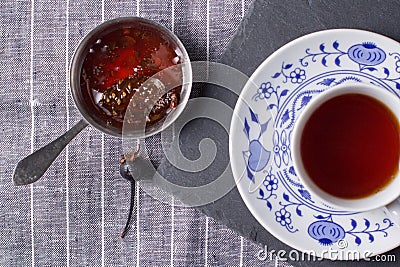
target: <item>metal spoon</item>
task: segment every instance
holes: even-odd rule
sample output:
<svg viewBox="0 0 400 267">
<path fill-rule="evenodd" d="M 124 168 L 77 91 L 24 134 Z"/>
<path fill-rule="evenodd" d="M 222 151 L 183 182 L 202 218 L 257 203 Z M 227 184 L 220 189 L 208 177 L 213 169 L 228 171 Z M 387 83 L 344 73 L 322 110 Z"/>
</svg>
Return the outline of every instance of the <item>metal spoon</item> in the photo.
<svg viewBox="0 0 400 267">
<path fill-rule="evenodd" d="M 15 185 L 25 185 L 30 184 L 40 179 L 53 162 L 73 138 L 85 128 L 89 124 L 83 119 L 82 119 L 68 131 L 52 142 L 36 151 L 18 162 L 14 172 L 13 181 Z"/>
<path fill-rule="evenodd" d="M 132 213 L 134 205 L 135 192 L 136 182 L 140 180 L 147 180 L 152 179 L 155 173 L 155 170 L 149 158 L 146 156 L 141 155 L 140 144 L 136 152 L 127 153 L 123 155 L 120 161 L 120 175 L 125 179 L 130 182 L 131 190 L 131 195 L 130 206 L 127 221 L 125 226 L 120 236 L 122 238 L 124 238 L 130 228 L 130 222 L 132 217 Z"/>
<path fill-rule="evenodd" d="M 176 82 L 182 82 L 174 86 L 184 85 L 181 92 L 180 108 L 175 112 L 170 114 L 171 118 L 167 123 L 160 123 L 158 127 L 154 126 L 144 131 L 138 130 L 129 132 L 128 138 L 143 138 L 158 133 L 172 123 L 179 115 L 188 101 L 191 89 L 192 75 L 192 69 L 190 64 L 190 60 L 185 48 L 176 35 L 158 23 L 146 19 L 135 17 L 126 17 L 124 18 L 118 18 L 104 22 L 91 31 L 81 42 L 74 53 L 70 68 L 70 79 L 71 93 L 76 106 L 81 114 L 84 118 L 63 135 L 49 144 L 23 159 L 17 165 L 14 172 L 13 181 L 15 185 L 25 185 L 30 184 L 40 179 L 52 163 L 71 140 L 89 124 L 95 128 L 106 134 L 118 137 L 122 137 L 120 130 L 111 128 L 95 119 L 93 113 L 88 107 L 86 99 L 82 96 L 81 79 L 81 73 L 82 61 L 94 42 L 102 37 L 102 33 L 111 29 L 121 28 L 120 29 L 128 28 L 133 25 L 139 25 L 157 29 L 164 37 L 167 37 L 170 42 L 175 44 L 180 51 L 183 64 L 175 65 L 162 71 L 166 74 L 157 73 L 155 78 L 148 79 L 142 86 L 147 86 L 157 83 L 163 84 L 160 77 L 165 75 L 166 77 L 182 72 L 183 80 L 176 79 Z M 175 82 L 173 78 L 169 83 Z M 159 100 L 155 95 L 154 100 Z M 173 72 L 165 72 L 168 70 Z"/>
</svg>

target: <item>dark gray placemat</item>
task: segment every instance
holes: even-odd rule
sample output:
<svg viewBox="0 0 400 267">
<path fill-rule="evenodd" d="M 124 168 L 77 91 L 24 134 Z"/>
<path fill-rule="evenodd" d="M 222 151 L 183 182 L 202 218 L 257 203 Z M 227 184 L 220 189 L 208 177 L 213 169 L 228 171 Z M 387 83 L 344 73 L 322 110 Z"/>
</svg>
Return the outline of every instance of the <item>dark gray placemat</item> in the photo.
<svg viewBox="0 0 400 267">
<path fill-rule="evenodd" d="M 250 76 L 261 62 L 262 62 L 277 49 L 288 42 L 306 34 L 317 31 L 334 28 L 355 28 L 367 30 L 382 34 L 400 41 L 400 32 L 396 27 L 400 18 L 400 2 L 396 1 L 355 0 L 351 1 L 302 1 L 256 0 L 238 30 L 223 56 L 221 62 L 231 66 Z M 290 247 L 284 244 L 266 231 L 253 217 L 243 202 L 236 188 L 216 202 L 198 208 L 204 213 L 218 220 L 247 238 L 263 245 L 267 245 L 270 249 L 291 251 Z M 161 164 L 159 171 L 171 179 L 179 182 L 180 177 L 201 183 L 209 181 L 213 177 L 217 177 L 226 165 L 228 152 L 228 134 L 213 123 L 197 120 L 185 126 L 181 138 L 183 154 L 190 158 L 198 158 L 197 142 L 206 136 L 217 141 L 218 155 L 226 155 L 219 158 L 219 164 L 214 165 L 203 172 L 190 175 L 174 168 L 167 161 Z M 202 96 L 211 96 L 221 100 L 233 107 L 237 97 L 228 92 L 214 86 L 208 86 L 203 89 Z M 303 261 L 305 262 L 289 262 L 296 266 L 314 266 L 322 262 Z M 323 266 L 343 265 L 343 262 L 333 262 L 325 259 Z M 346 262 L 346 265 L 356 265 L 363 266 L 373 262 Z M 394 254 L 400 259 L 400 248 L 385 253 Z M 387 266 L 397 266 L 394 262 L 385 262 Z M 186 180 L 181 183 L 191 183 Z"/>
</svg>

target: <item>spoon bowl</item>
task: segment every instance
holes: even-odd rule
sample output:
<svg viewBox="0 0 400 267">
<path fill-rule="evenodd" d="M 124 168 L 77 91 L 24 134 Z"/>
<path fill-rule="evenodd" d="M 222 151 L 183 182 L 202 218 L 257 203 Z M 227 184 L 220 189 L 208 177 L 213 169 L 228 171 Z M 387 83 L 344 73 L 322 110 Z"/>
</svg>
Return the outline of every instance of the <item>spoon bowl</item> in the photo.
<svg viewBox="0 0 400 267">
<path fill-rule="evenodd" d="M 71 92 L 76 106 L 83 118 L 67 132 L 52 142 L 24 158 L 16 166 L 13 177 L 13 181 L 15 185 L 25 185 L 30 184 L 40 179 L 53 162 L 72 139 L 88 125 L 92 126 L 106 134 L 118 137 L 122 137 L 122 126 L 118 127 L 109 122 L 105 117 L 102 107 L 93 107 L 91 102 L 99 101 L 94 94 L 90 97 L 85 97 L 84 92 L 93 89 L 88 87 L 87 80 L 83 74 L 83 66 L 86 62 L 88 53 L 92 53 L 95 44 L 98 44 L 105 36 L 111 32 L 119 30 L 123 32 L 129 32 L 130 29 L 145 29 L 144 32 L 151 32 L 155 36 L 142 34 L 142 40 L 146 38 L 161 38 L 166 41 L 161 45 L 173 47 L 176 54 L 179 60 L 173 62 L 176 67 L 181 67 L 178 78 L 182 79 L 179 97 L 180 102 L 171 102 L 171 110 L 165 113 L 162 118 L 148 127 L 146 126 L 146 131 L 134 131 L 130 134 L 124 133 L 124 137 L 135 138 L 142 138 L 153 135 L 163 130 L 176 120 L 182 111 L 188 100 L 191 91 L 192 71 L 189 57 L 184 46 L 174 34 L 162 25 L 146 19 L 135 17 L 124 17 L 106 21 L 95 28 L 81 41 L 74 54 L 70 68 L 70 82 Z M 160 70 L 169 66 L 163 66 L 163 61 L 157 56 L 151 55 L 147 57 L 145 63 L 151 66 L 159 66 Z M 127 106 L 131 105 L 132 99 L 140 99 L 137 95 L 145 91 L 144 85 L 149 85 L 150 77 L 146 76 L 146 82 L 141 83 L 133 94 L 135 97 L 127 100 Z M 119 80 L 109 88 L 118 90 L 110 92 L 110 96 L 120 91 L 123 81 Z M 130 58 L 122 56 L 118 60 L 123 66 Z M 165 101 L 164 95 L 154 95 L 153 99 Z M 123 36 L 120 38 L 128 38 L 133 45 L 140 41 L 138 41 Z M 139 76 L 130 76 L 125 79 L 139 79 Z M 140 53 L 132 51 L 131 54 L 140 57 Z M 119 105 L 120 99 L 112 99 Z M 123 111 L 121 121 L 125 123 Z M 108 100 L 103 91 L 103 99 Z M 160 45 L 161 54 L 165 52 Z M 157 102 L 158 107 L 164 103 Z M 152 79 L 152 81 L 161 82 L 156 79 Z M 147 111 L 151 110 L 147 106 Z M 142 110 L 146 113 L 146 108 Z M 129 84 L 126 87 L 130 89 Z M 150 100 L 149 103 L 155 103 Z M 106 64 L 108 59 L 103 63 Z M 107 45 L 106 49 L 110 49 Z"/>
</svg>

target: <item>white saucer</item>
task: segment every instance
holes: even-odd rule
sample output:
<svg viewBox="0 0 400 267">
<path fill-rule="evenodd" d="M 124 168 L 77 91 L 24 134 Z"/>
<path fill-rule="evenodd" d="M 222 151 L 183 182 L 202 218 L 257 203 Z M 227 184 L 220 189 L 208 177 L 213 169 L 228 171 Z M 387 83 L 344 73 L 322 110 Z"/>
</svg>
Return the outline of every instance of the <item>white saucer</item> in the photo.
<svg viewBox="0 0 400 267">
<path fill-rule="evenodd" d="M 374 83 L 400 97 L 400 44 L 392 39 L 366 31 L 347 29 L 338 29 L 319 32 L 302 37 L 287 44 L 275 52 L 258 67 L 243 90 L 234 111 L 230 133 L 230 154 L 232 169 L 240 193 L 247 206 L 257 220 L 273 235 L 293 248 L 325 258 L 345 260 L 349 259 L 370 257 L 390 250 L 400 245 L 400 227 L 390 218 L 385 208 L 361 213 L 355 213 L 333 209 L 316 199 L 305 189 L 294 171 L 290 150 L 291 135 L 294 123 L 299 114 L 314 96 L 335 85 L 353 82 Z"/>
</svg>

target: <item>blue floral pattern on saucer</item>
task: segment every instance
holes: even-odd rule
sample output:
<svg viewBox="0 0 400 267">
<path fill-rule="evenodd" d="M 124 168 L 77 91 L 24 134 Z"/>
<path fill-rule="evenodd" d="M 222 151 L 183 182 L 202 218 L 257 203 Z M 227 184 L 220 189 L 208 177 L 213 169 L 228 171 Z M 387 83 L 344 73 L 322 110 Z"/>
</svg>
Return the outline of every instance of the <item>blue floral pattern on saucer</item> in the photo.
<svg viewBox="0 0 400 267">
<path fill-rule="evenodd" d="M 290 245 L 303 251 L 311 249 L 319 253 L 328 247 L 349 250 L 362 250 L 369 249 L 374 254 L 386 251 L 398 245 L 399 226 L 394 223 L 384 208 L 375 211 L 359 213 L 337 210 L 316 199 L 306 190 L 297 176 L 292 162 L 290 149 L 291 135 L 295 121 L 301 112 L 315 96 L 333 86 L 345 83 L 369 83 L 377 85 L 399 96 L 400 92 L 400 46 L 397 42 L 373 33 L 356 30 L 330 30 L 312 34 L 294 41 L 276 52 L 260 66 L 251 78 L 258 88 L 246 86 L 236 107 L 235 112 L 241 119 L 232 122 L 231 137 L 231 156 L 232 166 L 239 190 L 248 207 L 264 227 L 277 237 Z M 241 147 L 232 146 L 232 142 L 245 144 Z"/>
</svg>

